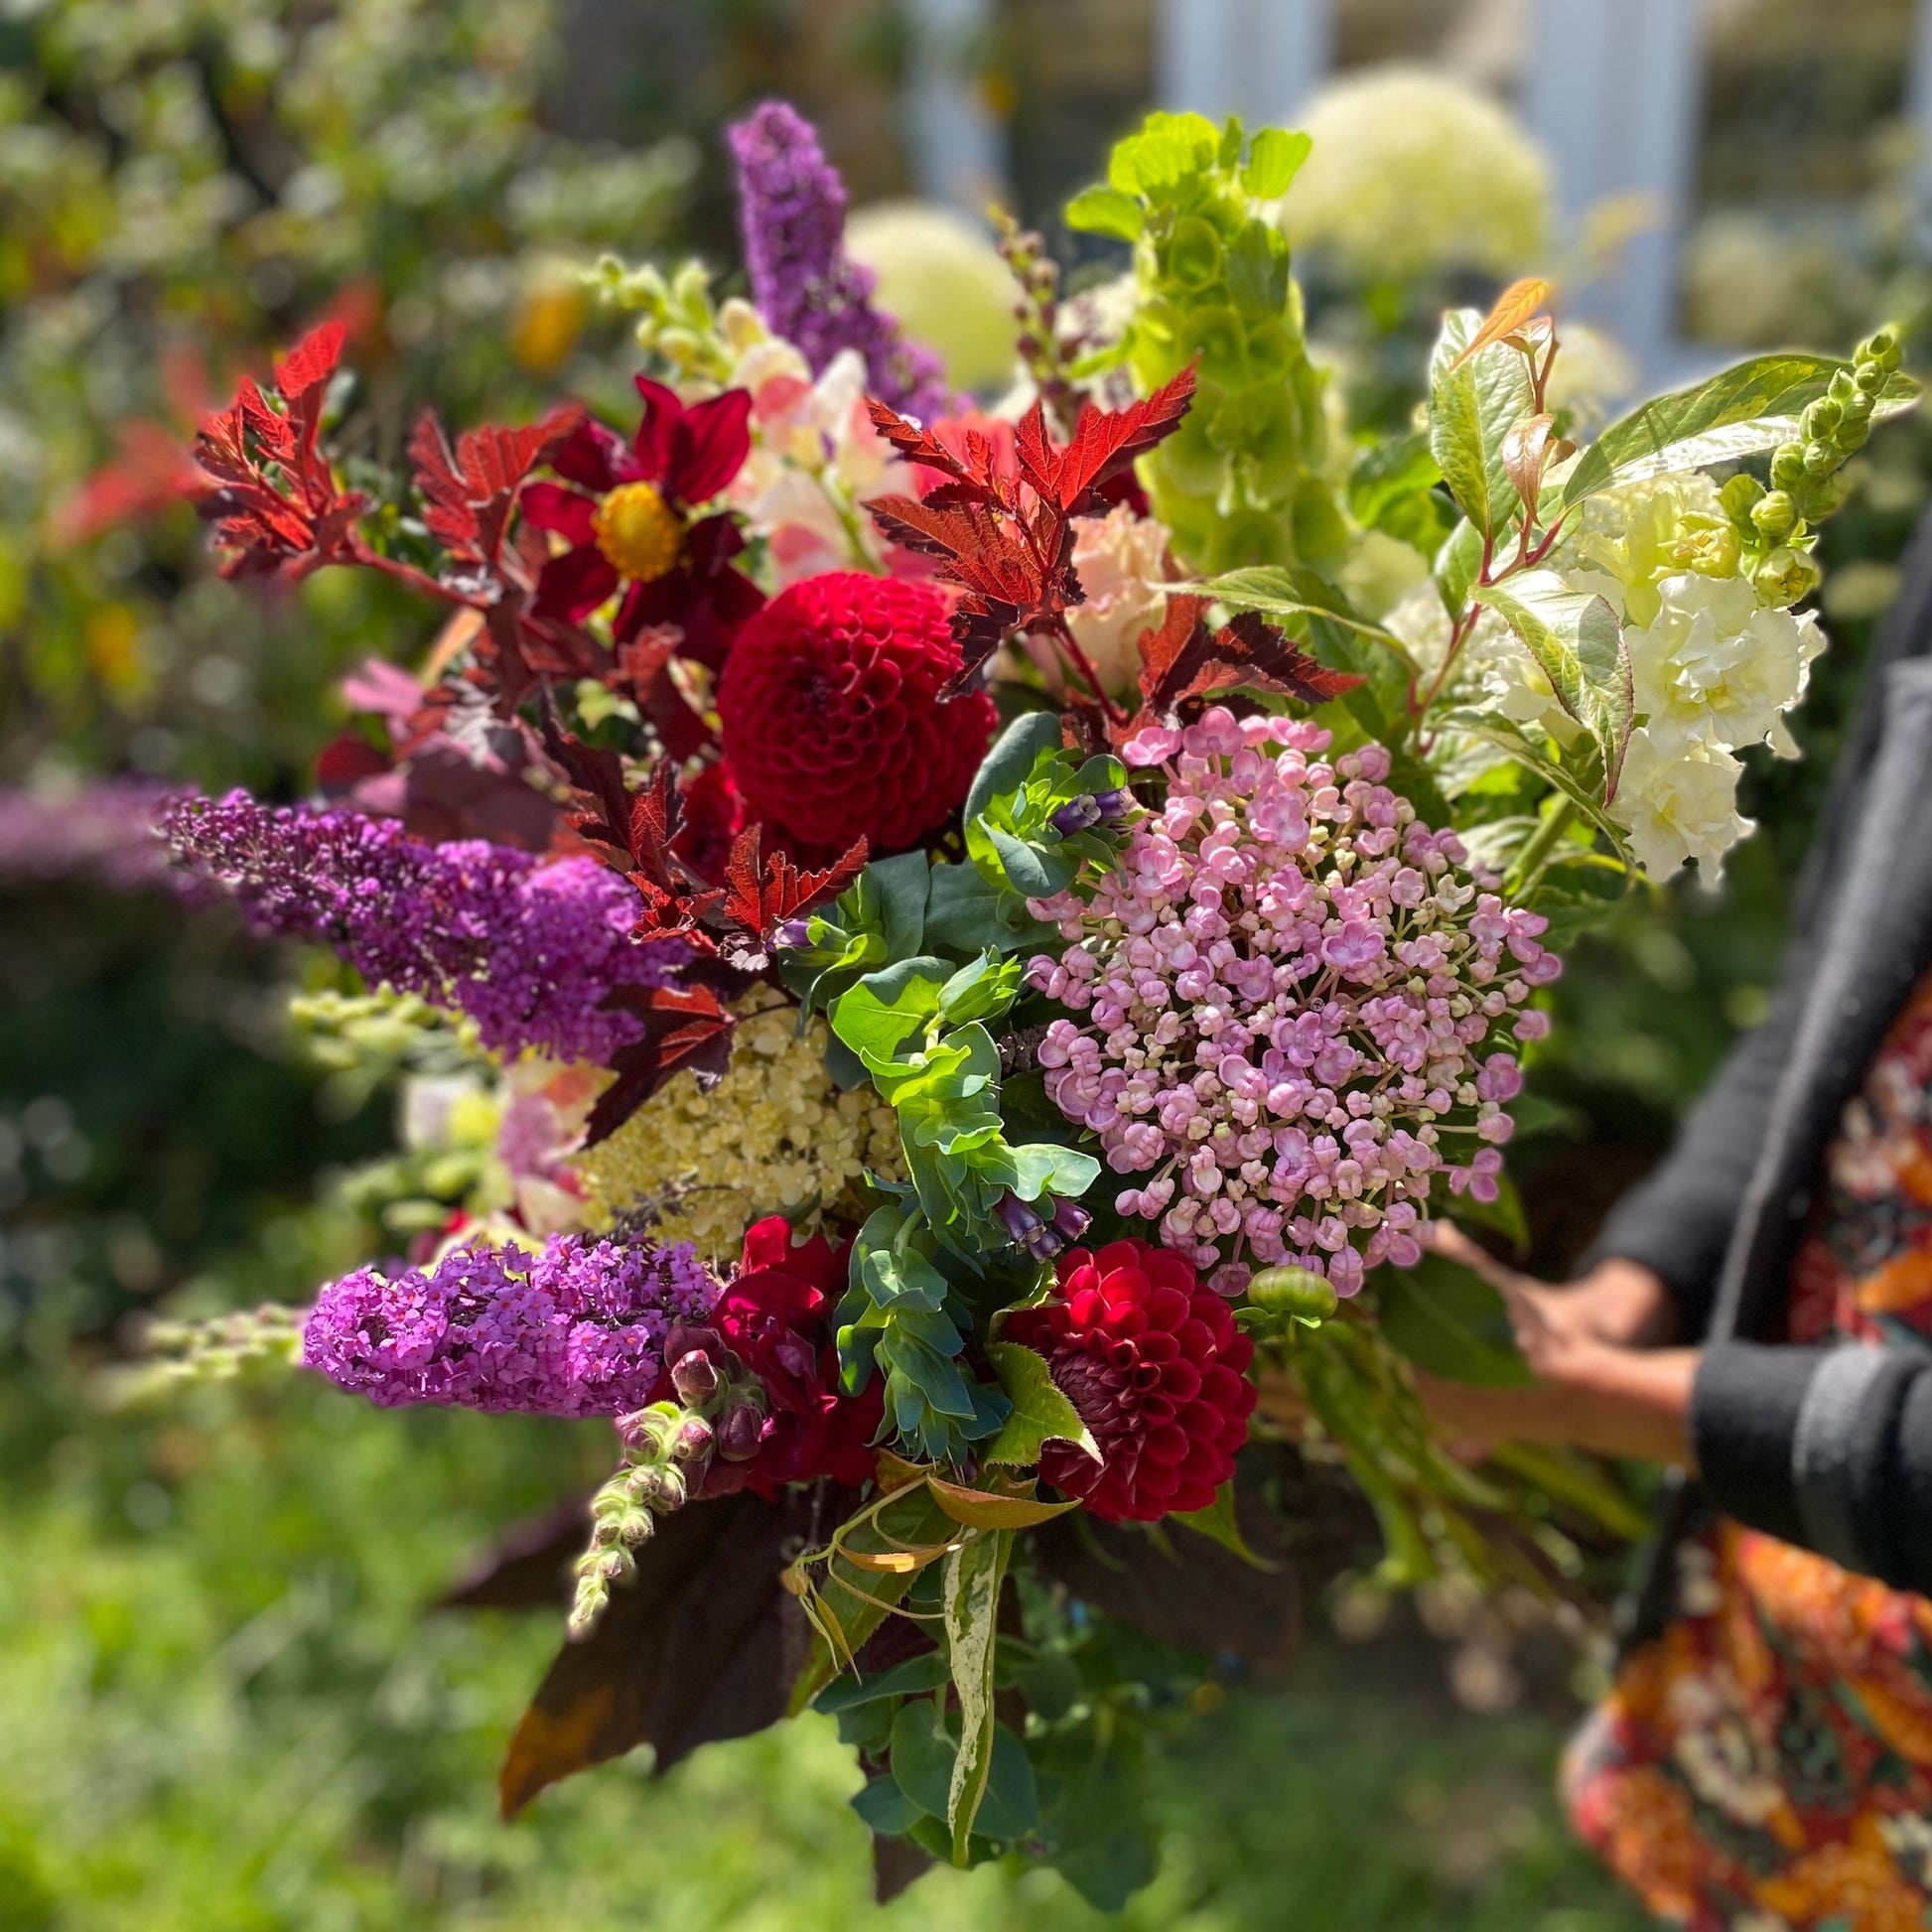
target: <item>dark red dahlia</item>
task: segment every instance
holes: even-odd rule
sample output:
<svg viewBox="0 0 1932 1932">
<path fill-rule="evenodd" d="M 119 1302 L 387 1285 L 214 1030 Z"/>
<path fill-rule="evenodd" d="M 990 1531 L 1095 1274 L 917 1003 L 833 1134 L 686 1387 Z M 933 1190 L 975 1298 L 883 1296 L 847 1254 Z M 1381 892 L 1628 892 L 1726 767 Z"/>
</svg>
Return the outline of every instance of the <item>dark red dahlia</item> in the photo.
<svg viewBox="0 0 1932 1932">
<path fill-rule="evenodd" d="M 632 442 L 588 417 L 550 464 L 567 483 L 532 483 L 521 493 L 522 514 L 529 525 L 561 535 L 569 546 L 543 566 L 534 607 L 536 615 L 580 621 L 627 585 L 612 630 L 620 645 L 651 625 L 675 625 L 682 633 L 681 653 L 717 669 L 733 633 L 764 601 L 759 589 L 732 564 L 745 542 L 735 518 L 725 511 L 694 518 L 692 511 L 717 496 L 739 472 L 749 452 L 750 393 L 737 389 L 687 407 L 670 388 L 640 374 L 634 379 L 645 410 Z"/>
<path fill-rule="evenodd" d="M 1092 1432 L 1103 1457 L 1098 1464 L 1076 1447 L 1049 1442 L 1040 1458 L 1040 1476 L 1108 1521 L 1155 1520 L 1169 1513 L 1206 1508 L 1232 1471 L 1257 1395 L 1246 1373 L 1254 1343 L 1238 1329 L 1227 1303 L 1202 1287 L 1192 1269 L 1174 1252 L 1130 1238 L 1094 1251 L 1071 1249 L 1057 1263 L 1057 1298 L 1010 1315 L 1004 1334 L 1046 1357 L 1053 1378 Z"/>
<path fill-rule="evenodd" d="M 849 1244 L 835 1248 L 821 1235 L 794 1247 L 788 1222 L 776 1215 L 755 1224 L 747 1233 L 740 1269 L 712 1311 L 708 1323 L 759 1378 L 769 1407 L 762 1440 L 755 1458 L 743 1463 L 715 1462 L 708 1493 L 716 1493 L 740 1469 L 751 1487 L 767 1496 L 784 1483 L 824 1476 L 855 1487 L 872 1476 L 878 1455 L 872 1444 L 884 1412 L 880 1377 L 857 1398 L 841 1390 L 836 1345 L 830 1338 L 828 1317 L 835 1298 L 845 1283 Z"/>
<path fill-rule="evenodd" d="M 833 572 L 801 581 L 774 598 L 739 633 L 719 686 L 718 703 L 725 758 L 749 814 L 804 849 L 842 851 L 864 835 L 878 852 L 902 851 L 936 828 L 963 801 L 997 719 L 991 698 L 976 690 L 942 702 L 937 694 L 961 664 L 944 595 L 928 583 L 878 578 L 857 572 Z"/>
</svg>

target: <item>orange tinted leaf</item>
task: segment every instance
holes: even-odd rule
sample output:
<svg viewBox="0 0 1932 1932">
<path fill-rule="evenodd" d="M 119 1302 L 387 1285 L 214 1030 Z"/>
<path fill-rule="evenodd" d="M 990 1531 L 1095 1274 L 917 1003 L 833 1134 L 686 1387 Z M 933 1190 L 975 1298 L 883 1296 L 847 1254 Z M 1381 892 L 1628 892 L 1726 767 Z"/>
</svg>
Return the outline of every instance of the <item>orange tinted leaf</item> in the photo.
<svg viewBox="0 0 1932 1932">
<path fill-rule="evenodd" d="M 1449 366 L 1458 367 L 1491 344 L 1502 340 L 1523 328 L 1547 302 L 1551 293 L 1550 285 L 1539 278 L 1532 277 L 1519 280 L 1501 293 L 1479 329 Z"/>
<path fill-rule="evenodd" d="M 1077 1501 L 1043 1502 L 1027 1491 L 1002 1493 L 951 1483 L 935 1477 L 928 1477 L 928 1487 L 941 1510 L 952 1520 L 968 1527 L 990 1531 L 1023 1529 L 1041 1523 L 1080 1507 Z"/>
</svg>

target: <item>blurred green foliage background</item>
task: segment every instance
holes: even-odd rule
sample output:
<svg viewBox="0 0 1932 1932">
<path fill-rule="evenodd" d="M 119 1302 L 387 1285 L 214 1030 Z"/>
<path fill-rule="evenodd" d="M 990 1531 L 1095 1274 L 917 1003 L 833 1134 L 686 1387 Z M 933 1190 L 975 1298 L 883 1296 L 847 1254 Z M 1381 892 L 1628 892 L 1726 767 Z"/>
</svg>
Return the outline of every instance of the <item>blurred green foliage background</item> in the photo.
<svg viewBox="0 0 1932 1932">
<path fill-rule="evenodd" d="M 430 1607 L 496 1531 L 606 1472 L 602 1428 L 367 1410 L 308 1383 L 241 1383 L 132 1404 L 118 1375 L 134 1310 L 201 1311 L 303 1297 L 376 1243 L 341 1176 L 389 1144 L 388 1095 L 351 1107 L 292 1039 L 282 1009 L 292 974 L 320 970 L 250 947 L 226 920 L 54 871 L 0 827 L 0 1902 L 5 1932 L 582 1927 L 1076 1927 L 1097 1921 L 1051 1873 L 936 1873 L 873 1921 L 866 1836 L 843 1802 L 860 1779 L 827 1726 L 810 1722 L 701 1754 L 660 1784 L 629 1763 L 556 1789 L 513 1829 L 493 1817 L 494 1758 L 556 1636 L 551 1618 L 440 1613 Z M 295 794 L 339 717 L 333 682 L 369 652 L 412 661 L 429 643 L 426 614 L 378 583 L 325 574 L 278 603 L 243 598 L 207 573 L 175 463 L 196 412 L 321 316 L 346 321 L 360 377 L 346 432 L 357 461 L 386 464 L 425 402 L 460 420 L 617 389 L 626 372 L 621 329 L 586 308 L 567 265 L 598 248 L 729 251 L 729 206 L 713 137 L 724 113 L 780 86 L 818 115 L 862 202 L 905 189 L 893 105 L 908 53 L 903 17 L 888 0 L 717 0 L 562 10 L 551 0 L 42 0 L 0 18 L 0 779 L 124 770 Z M 1549 1660 L 1502 1715 L 1460 1709 L 1439 1649 L 1402 1613 L 1375 1639 L 1345 1643 L 1311 1602 L 1309 1655 L 1286 1684 L 1232 1685 L 1157 1741 L 1164 1872 L 1125 1923 L 1205 1932 L 1288 1925 L 1602 1932 L 1639 1923 L 1563 1832 L 1550 1784 L 1571 1702 Z M 1530 1209 L 1534 1265 L 1559 1272 L 1768 996 L 1787 891 L 1932 465 L 1924 431 L 1907 421 L 1873 440 L 1852 505 L 1828 531 L 1825 607 L 1834 641 L 1800 721 L 1804 764 L 1755 763 L 1744 809 L 1763 822 L 1717 895 L 1690 887 L 1637 897 L 1571 960 L 1514 1169 Z M 1369 413 L 1406 412 L 1427 319 L 1449 286 L 1423 277 L 1367 290 L 1315 254 L 1314 302 Z M 995 44 L 984 79 L 1019 98 L 1041 80 Z"/>
</svg>

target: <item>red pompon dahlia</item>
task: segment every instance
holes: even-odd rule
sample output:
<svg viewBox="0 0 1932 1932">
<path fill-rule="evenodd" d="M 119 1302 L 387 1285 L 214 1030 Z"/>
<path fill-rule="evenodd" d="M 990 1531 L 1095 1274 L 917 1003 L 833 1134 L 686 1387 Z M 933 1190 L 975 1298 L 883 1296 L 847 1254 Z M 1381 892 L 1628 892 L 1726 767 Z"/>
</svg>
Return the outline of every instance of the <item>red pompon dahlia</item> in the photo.
<svg viewBox="0 0 1932 1932">
<path fill-rule="evenodd" d="M 997 720 L 993 703 L 983 691 L 940 701 L 939 689 L 961 666 L 943 594 L 928 584 L 838 571 L 799 581 L 778 595 L 739 631 L 717 693 L 726 761 L 749 814 L 803 849 L 841 851 L 865 835 L 878 853 L 907 849 L 933 830 L 963 801 Z"/>
<path fill-rule="evenodd" d="M 1046 1358 L 1054 1381 L 1087 1424 L 1102 1453 L 1099 1464 L 1073 1445 L 1048 1443 L 1040 1458 L 1040 1476 L 1108 1521 L 1153 1521 L 1171 1512 L 1204 1509 L 1233 1471 L 1235 1453 L 1244 1442 L 1257 1393 L 1245 1373 L 1253 1354 L 1253 1341 L 1238 1329 L 1226 1301 L 1206 1290 L 1180 1255 L 1136 1239 L 1124 1239 L 1094 1252 L 1071 1249 L 1057 1262 L 1057 1299 L 1011 1314 L 1004 1338 L 1022 1342 Z"/>
</svg>

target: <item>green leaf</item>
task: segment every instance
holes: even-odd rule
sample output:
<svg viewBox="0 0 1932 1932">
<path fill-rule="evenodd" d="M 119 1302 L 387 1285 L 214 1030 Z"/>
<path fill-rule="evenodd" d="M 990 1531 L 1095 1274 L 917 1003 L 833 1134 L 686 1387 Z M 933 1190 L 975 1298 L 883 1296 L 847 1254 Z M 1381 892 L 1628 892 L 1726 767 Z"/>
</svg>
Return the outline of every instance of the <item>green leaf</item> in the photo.
<svg viewBox="0 0 1932 1932">
<path fill-rule="evenodd" d="M 991 1839 L 1011 1841 L 1031 1834 L 1037 1823 L 1040 1798 L 1032 1759 L 1020 1737 L 1004 1724 L 996 1724 L 993 1735 L 990 1772 L 977 1819 L 978 1832 Z"/>
<path fill-rule="evenodd" d="M 1141 129 L 1117 142 L 1109 158 L 1108 177 L 1111 186 L 1124 192 L 1146 194 L 1155 199 L 1171 200 L 1174 191 L 1216 168 L 1223 132 L 1199 113 L 1155 111 L 1147 116 Z"/>
<path fill-rule="evenodd" d="M 946 1816 L 957 1746 L 936 1700 L 911 1700 L 900 1709 L 894 1723 L 891 1744 L 891 1774 L 905 1798 L 923 1814 L 943 1820 Z"/>
<path fill-rule="evenodd" d="M 1414 1269 L 1380 1268 L 1374 1277 L 1384 1334 L 1395 1350 L 1430 1375 L 1476 1386 L 1521 1386 L 1532 1379 L 1513 1338 L 1506 1306 L 1499 1292 L 1469 1270 L 1442 1256 L 1427 1253 Z"/>
<path fill-rule="evenodd" d="M 1013 1005 L 1022 968 L 1017 960 L 1000 961 L 991 949 L 953 974 L 940 989 L 939 1012 L 948 1023 L 958 1025 L 981 1021 L 1003 1014 Z"/>
<path fill-rule="evenodd" d="M 949 1780 L 946 1811 L 955 1864 L 967 1864 L 971 1832 L 991 1775 L 995 1717 L 994 1669 L 1000 1593 L 1012 1545 L 1011 1531 L 984 1532 L 967 1540 L 946 1558 L 942 1584 L 942 1606 L 954 1687 L 960 1704 L 961 1739 Z"/>
<path fill-rule="evenodd" d="M 1612 796 L 1633 723 L 1634 701 L 1630 660 L 1615 612 L 1601 595 L 1575 590 L 1553 569 L 1520 572 L 1479 592 L 1480 600 L 1503 618 L 1548 677 L 1564 710 L 1589 732 L 1602 757 L 1607 797 Z"/>
<path fill-rule="evenodd" d="M 1030 915 L 1021 897 L 986 878 L 975 865 L 940 864 L 932 869 L 924 930 L 925 944 L 968 955 L 988 948 L 1008 953 L 1036 945 L 1048 929 Z"/>
<path fill-rule="evenodd" d="M 1404 497 L 1431 488 L 1444 479 L 1426 432 L 1419 433 L 1370 445 L 1355 459 L 1348 486 L 1350 510 L 1365 527 L 1376 527 L 1386 508 Z"/>
<path fill-rule="evenodd" d="M 963 809 L 964 822 L 971 824 L 985 813 L 996 798 L 1019 789 L 1033 771 L 1042 753 L 1051 754 L 1062 749 L 1062 728 L 1058 712 L 1045 710 L 1024 713 L 1010 724 L 997 740 L 976 772 Z"/>
<path fill-rule="evenodd" d="M 884 940 L 892 961 L 919 954 L 923 941 L 923 926 L 932 868 L 924 853 L 916 851 L 869 864 L 864 875 L 878 897 Z"/>
<path fill-rule="evenodd" d="M 1258 201 L 1275 201 L 1286 193 L 1311 150 L 1312 138 L 1305 132 L 1268 128 L 1257 133 L 1252 142 L 1248 160 L 1240 175 L 1244 192 Z"/>
<path fill-rule="evenodd" d="M 864 1677 L 851 1673 L 840 1676 L 818 1693 L 811 1708 L 832 1717 L 884 1699 L 931 1692 L 947 1682 L 949 1674 L 944 1654 L 936 1649 L 908 1659 L 888 1670 Z"/>
<path fill-rule="evenodd" d="M 1481 535 L 1473 523 L 1463 519 L 1458 521 L 1439 549 L 1432 567 L 1446 609 L 1451 620 L 1460 619 L 1482 567 L 1483 543 Z"/>
<path fill-rule="evenodd" d="M 1156 1860 L 1146 1819 L 1145 1780 L 1138 1740 L 1115 1729 L 1110 1737 L 1077 1728 L 1043 1746 L 1051 1753 L 1044 1765 L 1051 1779 L 1039 1826 L 1051 1849 L 1050 1862 L 1089 1904 L 1101 1912 L 1118 1913 L 1155 1874 Z"/>
<path fill-rule="evenodd" d="M 792 1688 L 787 1711 L 794 1716 L 807 1707 L 817 1692 L 850 1666 L 852 1657 L 902 1598 L 913 1580 L 910 1573 L 893 1574 L 867 1570 L 839 1556 L 831 1561 L 820 1592 L 824 1607 L 836 1619 L 843 1655 L 833 1649 L 821 1631 L 815 1635 L 812 1651 Z M 909 1486 L 881 1510 L 878 1519 L 847 1528 L 843 1543 L 861 1553 L 923 1548 L 950 1542 L 952 1527 L 922 1483 Z"/>
<path fill-rule="evenodd" d="M 884 1774 L 872 1779 L 849 1801 L 853 1809 L 870 1830 L 881 1837 L 890 1838 L 903 1836 L 923 1813 L 906 1795 L 894 1777 Z"/>
<path fill-rule="evenodd" d="M 986 1532 L 1008 1532 L 1035 1527 L 1079 1507 L 1078 1500 L 1042 1501 L 1031 1493 L 1033 1483 L 1022 1484 L 1023 1493 L 1010 1493 L 953 1483 L 934 1475 L 927 1477 L 929 1489 L 945 1514 L 960 1525 Z"/>
<path fill-rule="evenodd" d="M 1219 1487 L 1211 1504 L 1202 1510 L 1173 1513 L 1174 1520 L 1217 1543 L 1258 1571 L 1269 1572 L 1279 1567 L 1258 1556 L 1250 1547 L 1241 1533 L 1237 1516 L 1234 1484 L 1231 1478 Z"/>
<path fill-rule="evenodd" d="M 995 1342 L 988 1347 L 988 1357 L 1013 1407 L 1005 1426 L 980 1457 L 986 1464 L 1023 1465 L 1035 1464 L 1046 1441 L 1064 1441 L 1080 1449 L 1096 1462 L 1101 1459 L 1096 1441 L 1074 1406 L 1053 1381 L 1045 1359 L 1024 1344 Z"/>
<path fill-rule="evenodd" d="M 1019 838 L 987 823 L 984 827 L 1010 887 L 1027 898 L 1048 898 L 1065 887 L 1078 865 L 1069 865 Z"/>
<path fill-rule="evenodd" d="M 902 1042 L 920 1031 L 938 1010 L 939 991 L 954 970 L 950 963 L 932 956 L 917 956 L 897 962 L 860 980 L 833 1003 L 830 1017 L 834 1032 L 871 1066 L 892 1060 Z"/>
<path fill-rule="evenodd" d="M 1104 234 L 1130 242 L 1138 240 L 1144 225 L 1143 209 L 1135 197 L 1116 188 L 1095 185 L 1083 190 L 1066 205 L 1064 215 L 1067 226 L 1075 231 Z"/>
<path fill-rule="evenodd" d="M 1600 489 L 1665 474 L 1738 460 L 1795 438 L 1802 409 L 1825 394 L 1835 373 L 1855 367 L 1842 359 L 1797 352 L 1781 352 L 1749 358 L 1691 388 L 1655 398 L 1609 427 L 1579 459 L 1563 483 L 1551 515 L 1566 511 Z M 1871 412 L 1874 425 L 1911 407 L 1919 392 L 1909 378 L 1893 377 Z"/>
<path fill-rule="evenodd" d="M 1007 1183 L 1024 1201 L 1036 1201 L 1043 1192 L 1073 1199 L 1083 1194 L 1100 1173 L 1098 1159 L 1081 1151 L 1052 1143 L 1033 1143 L 1011 1149 L 1012 1173 Z"/>
<path fill-rule="evenodd" d="M 1515 518 L 1521 506 L 1501 459 L 1503 441 L 1510 429 L 1534 413 L 1534 394 L 1526 359 L 1519 350 L 1503 342 L 1490 344 L 1465 360 L 1457 360 L 1482 326 L 1482 315 L 1466 308 L 1447 314 L 1430 361 L 1430 447 L 1456 501 L 1484 537 L 1497 538 Z"/>
<path fill-rule="evenodd" d="M 1515 722 L 1495 714 L 1458 709 L 1438 719 L 1444 729 L 1476 738 L 1488 743 L 1565 794 L 1596 831 L 1603 835 L 1626 865 L 1631 864 L 1624 831 L 1604 813 L 1601 799 L 1560 760 L 1550 758 L 1543 742 L 1535 741 Z"/>
<path fill-rule="evenodd" d="M 1406 660 L 1405 646 L 1385 628 L 1362 619 L 1351 611 L 1342 595 L 1310 570 L 1279 566 L 1255 566 L 1229 571 L 1208 579 L 1173 585 L 1169 588 L 1217 601 L 1236 611 L 1248 610 L 1275 617 L 1320 619 L 1396 651 Z"/>
</svg>

